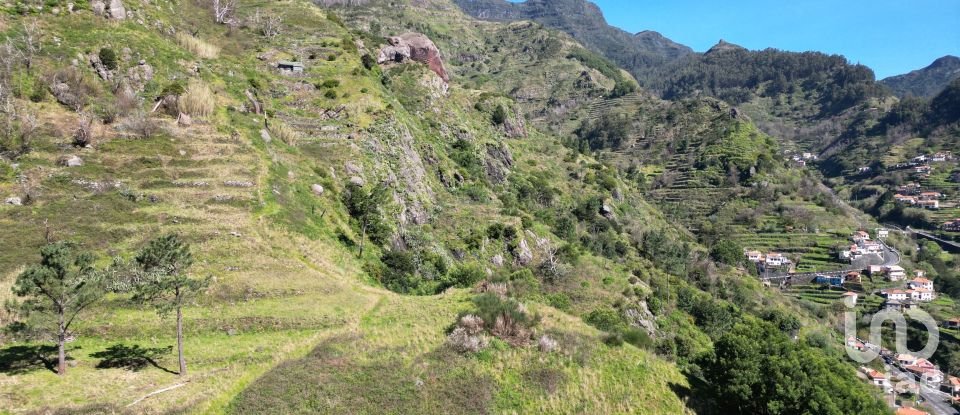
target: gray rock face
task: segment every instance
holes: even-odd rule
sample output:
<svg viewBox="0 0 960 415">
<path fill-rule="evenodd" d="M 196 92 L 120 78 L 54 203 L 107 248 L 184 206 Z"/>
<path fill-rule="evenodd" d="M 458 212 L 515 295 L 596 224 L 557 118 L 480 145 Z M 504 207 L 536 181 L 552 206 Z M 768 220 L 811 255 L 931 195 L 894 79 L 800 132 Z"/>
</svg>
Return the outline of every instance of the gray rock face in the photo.
<svg viewBox="0 0 960 415">
<path fill-rule="evenodd" d="M 121 0 L 111 0 L 107 9 L 107 16 L 114 20 L 122 20 L 127 18 L 127 13 L 123 4 Z"/>
<path fill-rule="evenodd" d="M 525 120 L 522 114 L 521 115 L 517 110 L 512 117 L 508 117 L 505 121 L 503 127 L 506 136 L 512 138 L 519 138 L 526 137 L 527 135 Z"/>
<path fill-rule="evenodd" d="M 13 196 L 15 197 L 10 197 L 6 199 L 5 199 L 4 203 L 7 204 L 17 206 L 21 206 L 22 204 L 22 199 L 19 197 L 17 197 Z"/>
<path fill-rule="evenodd" d="M 360 166 L 350 161 L 346 161 L 344 165 L 346 171 L 348 175 L 357 175 L 362 174 L 363 170 Z"/>
<path fill-rule="evenodd" d="M 526 240 L 527 239 L 521 239 L 520 243 L 516 249 L 515 254 L 518 264 L 524 266 L 530 264 L 533 260 L 533 254 Z"/>
<path fill-rule="evenodd" d="M 491 261 L 494 265 L 498 267 L 502 267 L 504 263 L 504 259 L 502 254 L 496 254 L 491 260 Z"/>
<path fill-rule="evenodd" d="M 319 184 L 314 184 L 312 185 L 311 186 L 311 190 L 314 194 L 318 196 L 322 196 L 325 190 L 323 186 Z"/>
<path fill-rule="evenodd" d="M 484 160 L 486 173 L 487 177 L 494 183 L 498 184 L 504 182 L 508 176 L 514 163 L 511 153 L 507 147 L 502 144 L 498 146 L 489 144 L 487 146 L 487 156 Z"/>
<path fill-rule="evenodd" d="M 365 180 L 358 176 L 354 176 L 349 179 L 350 183 L 361 187 L 365 185 Z"/>
</svg>

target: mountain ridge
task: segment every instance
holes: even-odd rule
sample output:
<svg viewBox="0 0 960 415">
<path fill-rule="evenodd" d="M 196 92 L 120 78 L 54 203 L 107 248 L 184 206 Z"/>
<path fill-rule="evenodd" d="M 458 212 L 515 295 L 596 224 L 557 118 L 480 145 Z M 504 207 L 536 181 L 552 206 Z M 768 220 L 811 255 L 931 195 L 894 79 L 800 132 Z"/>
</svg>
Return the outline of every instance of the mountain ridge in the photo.
<svg viewBox="0 0 960 415">
<path fill-rule="evenodd" d="M 911 71 L 905 74 L 897 75 L 881 79 L 880 83 L 888 87 L 899 97 L 911 96 L 925 98 L 932 98 L 944 89 L 951 81 L 960 77 L 960 56 L 946 55 L 935 60 L 926 67 Z"/>
</svg>

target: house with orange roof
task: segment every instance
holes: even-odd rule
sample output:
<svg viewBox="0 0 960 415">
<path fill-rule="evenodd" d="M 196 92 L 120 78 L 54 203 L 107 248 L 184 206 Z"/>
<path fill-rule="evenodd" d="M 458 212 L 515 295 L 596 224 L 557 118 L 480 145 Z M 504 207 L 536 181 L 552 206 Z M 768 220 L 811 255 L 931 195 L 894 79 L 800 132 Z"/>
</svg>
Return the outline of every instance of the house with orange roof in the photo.
<svg viewBox="0 0 960 415">
<path fill-rule="evenodd" d="M 841 296 L 845 299 L 849 298 L 852 299 L 852 303 L 855 304 L 857 303 L 859 294 L 855 292 L 849 291 L 847 291 Z"/>
<path fill-rule="evenodd" d="M 909 407 L 901 407 L 894 413 L 897 415 L 930 415 L 927 412 L 913 408 Z"/>
<path fill-rule="evenodd" d="M 957 396 L 960 392 L 960 378 L 953 376 L 948 376 L 947 380 L 945 384 L 950 391 L 952 396 Z"/>
<path fill-rule="evenodd" d="M 906 300 L 910 298 L 910 294 L 906 290 L 896 289 L 889 290 L 885 290 L 880 293 L 888 300 L 896 300 L 901 301 Z"/>
<path fill-rule="evenodd" d="M 923 289 L 931 291 L 934 289 L 932 280 L 927 279 L 922 277 L 918 277 L 913 279 L 908 282 L 908 286 L 913 289 Z"/>
</svg>

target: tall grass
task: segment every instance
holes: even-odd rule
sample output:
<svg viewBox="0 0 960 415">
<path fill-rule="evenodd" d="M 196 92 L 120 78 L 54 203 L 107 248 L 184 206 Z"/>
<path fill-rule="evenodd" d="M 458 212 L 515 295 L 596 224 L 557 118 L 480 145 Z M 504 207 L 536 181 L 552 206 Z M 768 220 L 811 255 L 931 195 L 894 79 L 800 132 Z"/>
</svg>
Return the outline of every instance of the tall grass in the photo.
<svg viewBox="0 0 960 415">
<path fill-rule="evenodd" d="M 211 89 L 203 81 L 194 79 L 190 81 L 184 93 L 179 97 L 178 104 L 179 111 L 185 114 L 195 117 L 206 117 L 212 114 L 215 108 L 215 97 Z"/>
<path fill-rule="evenodd" d="M 300 135 L 297 131 L 280 121 L 275 119 L 270 122 L 269 130 L 272 135 L 286 144 L 292 146 L 296 146 L 300 139 Z"/>
<path fill-rule="evenodd" d="M 218 56 L 220 49 L 216 46 L 210 44 L 200 39 L 183 32 L 179 32 L 176 36 L 177 43 L 182 47 L 188 50 L 202 59 L 213 59 Z"/>
</svg>

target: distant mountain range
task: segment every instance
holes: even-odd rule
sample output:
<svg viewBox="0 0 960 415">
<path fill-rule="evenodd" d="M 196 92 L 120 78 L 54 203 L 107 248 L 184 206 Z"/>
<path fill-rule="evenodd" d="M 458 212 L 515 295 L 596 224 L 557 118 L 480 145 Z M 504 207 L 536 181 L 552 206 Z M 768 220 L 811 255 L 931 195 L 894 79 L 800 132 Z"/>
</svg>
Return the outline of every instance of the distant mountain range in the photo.
<svg viewBox="0 0 960 415">
<path fill-rule="evenodd" d="M 879 81 L 888 87 L 898 96 L 902 97 L 910 95 L 927 98 L 935 96 L 945 88 L 951 81 L 960 77 L 960 58 L 955 56 L 947 55 L 936 60 L 927 67 L 912 71 L 906 74 L 889 77 Z"/>
<path fill-rule="evenodd" d="M 520 3 L 513 3 L 502 0 L 454 0 L 466 13 L 481 20 L 501 21 L 530 20 L 567 33 L 585 46 L 606 57 L 633 74 L 643 85 L 643 80 L 665 66 L 681 58 L 694 54 L 691 48 L 673 41 L 654 31 L 644 31 L 632 34 L 607 23 L 599 7 L 589 1 L 579 0 L 530 0 Z"/>
</svg>

